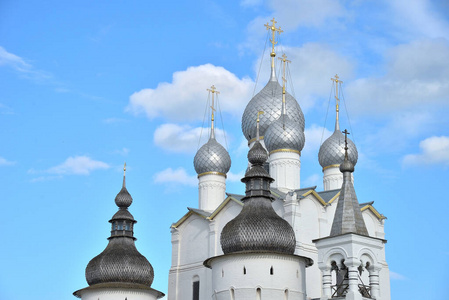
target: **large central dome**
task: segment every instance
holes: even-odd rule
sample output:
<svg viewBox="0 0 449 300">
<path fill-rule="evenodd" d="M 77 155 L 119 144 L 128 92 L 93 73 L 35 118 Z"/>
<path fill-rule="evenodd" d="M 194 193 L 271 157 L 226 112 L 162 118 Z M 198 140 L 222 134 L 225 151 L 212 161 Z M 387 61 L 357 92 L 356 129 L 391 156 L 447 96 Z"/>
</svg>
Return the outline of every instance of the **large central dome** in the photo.
<svg viewBox="0 0 449 300">
<path fill-rule="evenodd" d="M 282 88 L 278 82 L 276 77 L 272 76 L 266 86 L 257 94 L 252 98 L 245 109 L 242 118 L 242 131 L 248 141 L 256 137 L 256 119 L 258 111 L 262 111 L 265 113 L 260 116 L 260 136 L 263 137 L 268 127 L 281 116 L 282 108 Z M 298 124 L 299 130 L 303 132 L 305 125 L 304 115 L 299 105 L 293 96 L 286 92 L 286 99 L 287 115 L 293 123 Z"/>
</svg>

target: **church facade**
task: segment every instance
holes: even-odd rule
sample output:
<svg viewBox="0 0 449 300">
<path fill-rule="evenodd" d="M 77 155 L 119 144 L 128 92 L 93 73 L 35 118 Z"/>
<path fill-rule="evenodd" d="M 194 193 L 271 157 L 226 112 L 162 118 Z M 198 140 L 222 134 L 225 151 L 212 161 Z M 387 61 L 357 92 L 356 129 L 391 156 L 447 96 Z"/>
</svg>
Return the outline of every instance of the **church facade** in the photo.
<svg viewBox="0 0 449 300">
<path fill-rule="evenodd" d="M 318 191 L 316 187 L 303 187 L 300 180 L 301 152 L 306 141 L 304 136 L 305 120 L 298 101 L 285 90 L 285 78 L 286 56 L 282 57 L 284 75 L 280 84 L 275 71 L 275 34 L 282 32 L 273 21 L 265 26 L 272 32 L 271 75 L 265 87 L 249 101 L 242 118 L 242 131 L 248 142 L 248 168 L 242 181 L 246 184 L 245 195 L 226 193 L 226 174 L 231 166 L 231 158 L 225 148 L 216 141 L 214 131 L 214 100 L 215 86 L 211 88 L 212 99 L 211 132 L 208 142 L 200 148 L 194 158 L 194 166 L 198 176 L 198 207 L 188 208 L 186 214 L 171 225 L 172 254 L 167 295 L 167 300 L 192 300 L 213 299 L 217 300 L 276 299 L 375 299 L 390 300 L 389 271 L 385 256 L 384 216 L 377 211 L 371 202 L 359 203 L 353 185 L 353 173 L 358 157 L 356 145 L 340 130 L 338 89 L 340 81 L 337 76 L 333 79 L 337 85 L 335 131 L 321 146 L 317 157 L 323 169 L 323 191 Z M 135 222 L 128 210 L 132 200 L 124 185 L 116 200 L 119 211 L 111 220 L 112 228 L 109 244 L 105 251 L 90 262 L 85 272 L 90 286 L 73 294 L 82 299 L 159 299 L 165 295 L 152 289 L 153 271 L 151 265 L 135 248 L 132 228 Z"/>
</svg>

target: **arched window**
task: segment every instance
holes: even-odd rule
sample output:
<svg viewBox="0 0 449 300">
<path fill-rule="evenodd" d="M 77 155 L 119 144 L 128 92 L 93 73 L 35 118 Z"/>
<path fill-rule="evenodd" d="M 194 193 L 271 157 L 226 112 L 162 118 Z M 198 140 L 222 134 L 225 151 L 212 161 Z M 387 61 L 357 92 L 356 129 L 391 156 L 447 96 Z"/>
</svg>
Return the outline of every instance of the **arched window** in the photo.
<svg viewBox="0 0 449 300">
<path fill-rule="evenodd" d="M 285 289 L 284 294 L 284 300 L 288 300 L 288 289 Z"/>
<path fill-rule="evenodd" d="M 262 289 L 258 288 L 256 290 L 256 300 L 261 300 L 262 299 L 261 296 L 261 290 Z"/>
<path fill-rule="evenodd" d="M 270 271 L 270 275 L 273 275 L 274 273 L 273 265 L 272 267 L 271 265 Z"/>
<path fill-rule="evenodd" d="M 246 275 L 246 267 L 244 265 L 243 270 L 243 274 Z"/>
<path fill-rule="evenodd" d="M 193 280 L 192 293 L 192 300 L 200 300 L 199 293 L 200 295 L 200 284 L 199 277 L 197 276 L 195 276 Z"/>
</svg>

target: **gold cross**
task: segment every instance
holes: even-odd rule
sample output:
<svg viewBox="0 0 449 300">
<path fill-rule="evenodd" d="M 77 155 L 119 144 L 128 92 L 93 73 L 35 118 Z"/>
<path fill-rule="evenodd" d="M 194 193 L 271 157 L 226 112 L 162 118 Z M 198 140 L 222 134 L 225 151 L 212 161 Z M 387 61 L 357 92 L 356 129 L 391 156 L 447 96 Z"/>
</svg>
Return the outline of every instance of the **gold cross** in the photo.
<svg viewBox="0 0 449 300">
<path fill-rule="evenodd" d="M 285 92 L 285 85 L 286 81 L 287 81 L 285 77 L 286 63 L 291 63 L 291 61 L 286 59 L 288 58 L 287 57 L 285 53 L 284 53 L 281 58 L 277 58 L 280 59 L 283 63 L 283 78 L 282 76 L 283 84 L 283 93 L 285 94 L 286 90 Z"/>
<path fill-rule="evenodd" d="M 335 97 L 336 101 L 336 111 L 339 112 L 339 101 L 340 101 L 338 97 L 338 88 L 339 84 L 343 83 L 340 79 L 339 81 L 339 76 L 336 74 L 334 78 L 332 78 L 330 79 L 336 83 L 336 93 Z"/>
<path fill-rule="evenodd" d="M 273 25 L 269 25 L 268 21 L 267 24 L 263 25 L 265 26 L 267 30 L 271 30 L 272 32 L 272 37 L 270 40 L 272 44 L 272 51 L 271 56 L 274 57 L 275 55 L 274 47 L 277 43 L 275 40 L 275 33 L 278 32 L 279 34 L 283 32 L 280 26 L 277 29 L 275 25 L 277 23 L 274 18 L 271 20 L 272 24 Z"/>
</svg>

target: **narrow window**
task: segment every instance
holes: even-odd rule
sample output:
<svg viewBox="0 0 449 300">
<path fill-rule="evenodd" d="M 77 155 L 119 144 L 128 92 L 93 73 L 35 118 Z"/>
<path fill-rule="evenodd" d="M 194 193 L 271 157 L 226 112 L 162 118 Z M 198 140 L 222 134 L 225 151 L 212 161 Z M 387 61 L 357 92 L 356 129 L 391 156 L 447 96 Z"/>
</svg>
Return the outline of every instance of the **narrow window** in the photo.
<svg viewBox="0 0 449 300">
<path fill-rule="evenodd" d="M 287 288 L 284 292 L 284 300 L 288 300 L 288 291 Z"/>
<path fill-rule="evenodd" d="M 224 270 L 222 268 L 222 277 L 224 277 Z"/>
<path fill-rule="evenodd" d="M 299 270 L 297 270 L 296 273 L 296 277 L 299 278 Z"/>
<path fill-rule="evenodd" d="M 273 275 L 274 273 L 273 266 L 271 266 L 270 271 L 270 275 Z"/>
<path fill-rule="evenodd" d="M 243 274 L 246 275 L 246 267 L 244 266 L 243 270 Z"/>
<path fill-rule="evenodd" d="M 261 300 L 262 299 L 261 296 L 261 290 L 262 289 L 258 288 L 256 290 L 256 300 Z"/>
<path fill-rule="evenodd" d="M 230 289 L 230 294 L 231 300 L 235 300 L 235 293 L 233 288 Z"/>
<path fill-rule="evenodd" d="M 201 299 L 199 297 L 199 292 L 200 282 L 198 281 L 194 281 L 193 284 L 193 300 L 197 300 Z"/>
</svg>

